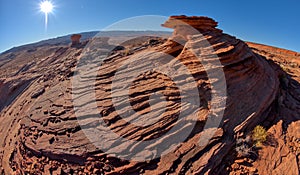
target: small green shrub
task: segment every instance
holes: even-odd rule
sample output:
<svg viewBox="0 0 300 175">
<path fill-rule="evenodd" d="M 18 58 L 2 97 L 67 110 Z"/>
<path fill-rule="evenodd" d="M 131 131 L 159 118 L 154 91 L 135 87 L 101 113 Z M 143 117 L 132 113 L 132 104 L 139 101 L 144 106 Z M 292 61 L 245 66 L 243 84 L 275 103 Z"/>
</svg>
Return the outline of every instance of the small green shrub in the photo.
<svg viewBox="0 0 300 175">
<path fill-rule="evenodd" d="M 252 139 L 254 142 L 255 146 L 259 147 L 260 146 L 267 140 L 267 132 L 264 127 L 263 127 L 259 125 L 257 126 L 256 126 L 252 132 Z"/>
</svg>

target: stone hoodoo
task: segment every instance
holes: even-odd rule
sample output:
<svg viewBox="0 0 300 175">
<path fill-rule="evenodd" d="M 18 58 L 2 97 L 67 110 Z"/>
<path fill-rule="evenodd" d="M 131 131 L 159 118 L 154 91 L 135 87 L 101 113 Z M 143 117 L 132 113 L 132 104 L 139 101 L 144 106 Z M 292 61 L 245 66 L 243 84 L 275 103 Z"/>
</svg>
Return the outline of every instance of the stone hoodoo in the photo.
<svg viewBox="0 0 300 175">
<path fill-rule="evenodd" d="M 81 36 L 80 34 L 73 34 L 71 37 L 72 44 L 71 45 L 71 46 L 75 46 L 80 44 L 80 40 Z"/>
<path fill-rule="evenodd" d="M 213 31 L 217 32 L 217 31 L 221 32 L 222 31 L 216 28 L 218 26 L 218 22 L 217 22 L 211 18 L 207 17 L 203 17 L 195 16 L 189 17 L 182 15 L 180 16 L 172 16 L 163 24 L 162 25 L 163 27 L 170 28 L 174 29 L 174 35 L 182 35 L 185 39 L 187 35 L 192 35 L 200 32 L 201 33 L 209 31 Z"/>
</svg>

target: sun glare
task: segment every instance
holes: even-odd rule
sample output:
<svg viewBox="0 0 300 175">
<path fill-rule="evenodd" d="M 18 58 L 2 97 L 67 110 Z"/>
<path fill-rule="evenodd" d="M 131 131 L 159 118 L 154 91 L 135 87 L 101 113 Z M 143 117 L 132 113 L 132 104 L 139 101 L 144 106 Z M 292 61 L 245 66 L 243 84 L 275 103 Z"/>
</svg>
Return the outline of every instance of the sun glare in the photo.
<svg viewBox="0 0 300 175">
<path fill-rule="evenodd" d="M 40 11 L 44 13 L 45 15 L 45 31 L 47 31 L 48 21 L 48 13 L 51 13 L 52 12 L 54 7 L 53 5 L 50 1 L 46 0 L 44 0 L 44 1 L 40 3 Z"/>
<path fill-rule="evenodd" d="M 45 13 L 49 13 L 52 12 L 53 8 L 53 4 L 49 1 L 44 1 L 40 3 L 40 7 L 41 11 Z"/>
</svg>

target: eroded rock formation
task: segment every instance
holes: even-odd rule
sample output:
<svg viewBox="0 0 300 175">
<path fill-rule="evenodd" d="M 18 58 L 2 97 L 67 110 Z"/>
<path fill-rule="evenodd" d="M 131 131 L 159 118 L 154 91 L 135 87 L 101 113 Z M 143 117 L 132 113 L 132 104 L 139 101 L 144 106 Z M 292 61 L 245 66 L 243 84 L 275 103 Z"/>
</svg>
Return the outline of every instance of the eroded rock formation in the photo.
<svg viewBox="0 0 300 175">
<path fill-rule="evenodd" d="M 72 43 L 71 46 L 78 46 L 80 44 L 80 40 L 81 36 L 80 34 L 75 34 L 71 35 L 71 39 Z"/>
<path fill-rule="evenodd" d="M 6 174 L 173 174 L 231 174 L 254 173 L 263 174 L 267 172 L 277 173 L 286 172 L 294 173 L 299 171 L 299 144 L 300 84 L 286 73 L 266 55 L 258 54 L 262 51 L 256 48 L 255 52 L 244 42 L 217 29 L 217 22 L 207 17 L 172 16 L 163 26 L 175 29 L 173 36 L 166 40 L 158 40 L 154 43 L 145 42 L 128 50 L 117 50 L 105 58 L 96 72 L 95 87 L 97 110 L 91 110 L 89 115 L 76 115 L 74 93 L 76 98 L 83 98 L 88 92 L 89 83 L 95 72 L 89 71 L 81 78 L 82 86 L 72 87 L 72 82 L 78 74 L 75 69 L 77 61 L 86 59 L 82 54 L 83 48 L 57 47 L 47 49 L 48 56 L 40 55 L 34 64 L 30 64 L 24 71 L 19 71 L 24 65 L 15 70 L 2 72 L 1 74 L 23 80 L 26 84 L 11 102 L 5 106 L 0 115 L 1 134 L 0 143 L 0 170 Z M 101 129 L 102 123 L 94 116 L 101 116 L 106 125 L 115 133 L 130 140 L 144 141 L 160 139 L 152 143 L 152 147 L 162 147 L 168 139 L 164 134 L 176 127 L 176 134 L 192 130 L 185 139 L 176 145 L 176 149 L 158 158 L 141 162 L 123 159 L 104 152 L 85 135 L 84 129 L 95 128 Z M 257 154 L 264 159 L 239 160 L 235 154 L 236 138 L 249 134 L 257 124 L 263 125 L 274 138 L 274 144 L 264 146 Z M 120 116 L 127 111 L 126 100 L 122 98 L 124 94 L 128 96 L 131 108 L 138 114 L 146 114 L 157 110 L 158 115 L 148 116 L 145 121 L 153 121 L 150 125 L 142 126 L 133 124 L 128 121 L 139 119 L 135 114 L 129 115 L 129 119 L 125 120 Z M 192 129 L 187 122 L 177 128 L 180 112 L 190 114 L 191 109 L 196 112 L 195 124 Z M 214 99 L 212 90 L 226 80 L 226 96 Z M 111 147 L 123 151 L 141 146 L 141 141 L 123 145 L 116 141 Z M 206 121 L 215 119 L 220 111 L 225 112 L 216 128 L 205 128 Z M 213 130 L 213 136 L 206 145 L 200 145 L 198 141 Z M 162 69 L 153 69 L 135 75 L 137 70 L 150 67 L 154 64 Z M 224 74 L 224 80 L 210 75 L 220 68 Z M 92 54 L 111 52 L 103 48 L 92 47 Z M 12 82 L 8 78 L 0 83 L 0 88 L 11 87 Z M 200 99 L 199 106 L 184 100 L 196 97 Z M 152 97 L 160 93 L 166 100 L 165 104 Z M 173 74 L 161 73 L 168 70 L 169 65 L 176 70 Z M 93 102 L 92 98 L 82 102 L 83 107 Z M 94 135 L 100 142 L 106 139 L 101 135 Z M 134 79 L 127 88 L 125 79 Z M 218 67 L 208 64 L 220 61 Z M 129 69 L 124 69 L 124 63 L 130 63 Z M 193 84 L 198 93 L 188 93 L 193 91 Z M 120 98 L 112 99 L 115 92 Z M 0 94 L 4 99 L 11 98 Z M 177 86 L 184 86 L 183 91 Z M 143 58 L 137 63 L 137 58 Z M 294 59 L 299 60 L 296 54 Z M 225 102 L 225 106 L 219 105 Z"/>
<path fill-rule="evenodd" d="M 184 37 L 186 39 L 187 35 L 199 34 L 199 32 L 201 33 L 209 31 L 219 32 L 223 32 L 221 30 L 216 28 L 218 25 L 218 23 L 212 19 L 207 17 L 199 17 L 197 16 L 187 17 L 183 15 L 181 16 L 172 16 L 161 26 L 174 29 L 173 35 L 176 35 Z"/>
</svg>

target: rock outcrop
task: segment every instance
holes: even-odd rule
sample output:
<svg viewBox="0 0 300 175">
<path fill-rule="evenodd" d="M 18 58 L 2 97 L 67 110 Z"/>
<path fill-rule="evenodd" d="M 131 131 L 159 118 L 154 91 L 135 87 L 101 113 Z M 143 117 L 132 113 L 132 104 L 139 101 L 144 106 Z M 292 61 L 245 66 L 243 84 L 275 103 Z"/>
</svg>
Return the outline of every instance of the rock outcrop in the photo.
<svg viewBox="0 0 300 175">
<path fill-rule="evenodd" d="M 285 174 L 298 174 L 299 172 L 298 163 L 297 153 L 299 157 L 299 150 L 300 146 L 299 137 L 300 132 L 299 129 L 300 125 L 299 121 L 291 124 L 287 130 L 286 137 L 283 134 L 284 130 L 283 129 L 283 122 L 281 119 L 277 124 L 271 127 L 268 132 L 271 135 L 275 142 L 271 145 L 268 145 L 264 147 L 259 151 L 260 159 L 253 163 L 255 168 L 256 166 L 259 174 L 272 174 L 276 175 Z"/>
<path fill-rule="evenodd" d="M 174 29 L 173 35 L 180 35 L 184 37 L 185 38 L 188 36 L 186 35 L 191 35 L 196 34 L 200 32 L 201 33 L 209 31 L 212 32 L 212 31 L 217 32 L 223 32 L 215 27 L 219 26 L 218 25 L 218 23 L 212 19 L 207 17 L 199 17 L 197 16 L 187 17 L 183 15 L 181 16 L 172 16 L 161 26 Z"/>
<path fill-rule="evenodd" d="M 71 35 L 71 39 L 72 43 L 71 46 L 78 46 L 80 44 L 80 40 L 81 36 L 80 34 L 75 34 Z"/>
<path fill-rule="evenodd" d="M 183 15 L 181 16 L 171 16 L 162 26 L 175 29 L 177 27 L 184 25 L 184 26 L 188 25 L 194 28 L 199 30 L 206 31 L 216 30 L 216 28 L 218 25 L 218 23 L 212 19 L 208 17 L 202 17 L 196 16 L 188 17 Z"/>
<path fill-rule="evenodd" d="M 58 47 L 39 49 L 32 54 L 40 52 L 47 53 L 36 58 L 35 63 L 19 71 L 25 64 L 13 69 L 1 72 L 6 79 L 0 81 L 0 89 L 21 89 L 9 104 L 3 106 L 0 116 L 1 135 L 0 142 L 0 172 L 6 174 L 170 174 L 249 174 L 270 172 L 279 174 L 283 172 L 299 173 L 299 145 L 300 83 L 295 80 L 300 74 L 295 73 L 296 78 L 290 76 L 268 57 L 270 53 L 263 55 L 261 50 L 251 48 L 244 42 L 217 29 L 217 22 L 206 17 L 173 16 L 162 25 L 174 29 L 173 35 L 167 40 L 155 38 L 155 42 L 150 41 L 141 43 L 133 48 L 113 51 L 105 48 L 93 47 L 89 49 L 66 47 Z M 272 144 L 264 145 L 257 153 L 259 158 L 246 157 L 240 160 L 235 151 L 236 139 L 250 134 L 255 125 L 264 125 L 273 139 Z M 101 144 L 106 141 L 111 144 L 110 149 L 116 148 L 118 154 L 133 153 L 127 150 L 149 150 L 148 160 L 140 161 L 123 158 L 117 155 L 109 154 L 99 147 L 93 138 Z M 84 51 L 93 54 L 108 53 L 101 65 L 94 66 L 81 77 L 77 68 L 87 65 L 90 57 L 84 57 Z M 91 133 L 93 139 L 86 135 L 88 129 L 96 128 L 103 131 L 103 121 L 110 130 L 123 138 L 134 141 L 123 144 L 118 140 L 108 139 L 103 135 Z M 187 133 L 188 135 L 169 152 L 153 159 L 152 148 L 162 148 Z M 25 88 L 18 88 L 21 81 L 13 86 L 8 76 L 25 81 Z M 179 117 L 181 113 L 187 114 L 187 123 Z M 87 115 L 79 115 L 80 107 L 84 107 Z M 212 134 L 206 145 L 199 142 Z M 78 86 L 72 87 L 72 83 L 78 78 L 80 79 Z M 87 98 L 90 92 L 94 92 L 95 100 Z M 145 141 L 153 141 L 149 147 L 143 147 Z M 87 108 L 92 103 L 96 104 L 97 109 Z M 225 87 L 224 92 L 219 94 L 218 87 Z M 95 86 L 92 90 L 88 87 L 91 80 Z M 199 103 L 189 100 L 199 98 Z M 141 113 L 148 117 L 140 118 Z M 212 122 L 210 127 L 205 124 Z M 294 60 L 300 60 L 296 55 Z M 0 93 L 3 98 L 9 98 Z"/>
<path fill-rule="evenodd" d="M 214 28 L 216 24 L 212 19 L 206 18 L 198 18 L 203 19 L 198 21 L 196 17 L 186 17 L 184 22 L 188 23 L 191 19 L 193 25 L 197 27 L 190 36 L 188 33 L 182 34 L 179 28 L 183 24 L 169 24 L 172 19 L 177 17 L 170 17 L 172 18 L 163 25 L 177 29 L 169 40 L 165 43 L 150 50 L 141 51 L 139 55 L 148 55 L 139 63 L 133 64 L 128 71 L 122 71 L 122 76 L 118 79 L 123 79 L 130 76 L 134 73 L 130 70 L 138 70 L 139 66 L 146 67 L 154 62 L 158 59 L 156 54 L 146 54 L 150 51 L 157 53 L 165 53 L 173 56 L 187 67 L 188 71 L 195 78 L 201 100 L 201 106 L 199 106 L 199 114 L 197 123 L 188 140 L 180 144 L 175 151 L 164 156 L 157 160 L 150 161 L 150 164 L 133 162 L 128 165 L 116 168 L 113 172 L 129 174 L 142 169 L 147 174 L 162 174 L 166 173 L 185 174 L 190 174 L 221 173 L 223 168 L 222 160 L 225 159 L 235 145 L 235 140 L 238 134 L 250 131 L 252 128 L 267 119 L 273 103 L 279 90 L 279 81 L 276 73 L 264 58 L 252 52 L 244 42 L 233 37 L 225 34 Z M 158 72 L 150 72 L 140 75 L 132 86 L 130 96 L 132 96 L 131 104 L 136 104 L 135 111 L 143 113 L 149 110 L 147 106 L 141 105 L 149 103 L 148 98 L 141 98 L 147 96 L 147 92 L 152 92 L 159 88 L 161 94 L 166 94 L 167 98 L 174 99 L 171 103 L 168 109 L 169 112 L 162 116 L 163 120 L 145 128 L 137 127 L 130 125 L 124 125 L 124 121 L 118 117 L 122 109 L 118 109 L 110 98 L 107 98 L 113 90 L 108 82 L 113 82 L 114 74 L 113 72 L 117 72 L 123 62 L 135 55 L 127 57 L 117 57 L 105 63 L 99 72 L 97 82 L 97 102 L 100 107 L 100 113 L 104 114 L 103 118 L 116 133 L 126 136 L 129 132 L 130 138 L 143 140 L 156 138 L 158 133 L 163 133 L 168 131 L 170 126 L 175 127 L 178 104 L 176 100 L 180 97 L 172 85 L 172 81 L 168 83 L 169 80 Z M 213 103 L 222 103 L 222 98 L 217 101 L 212 102 L 211 97 L 212 82 L 209 78 L 207 72 L 211 72 L 216 67 L 204 67 L 202 63 L 209 59 L 212 62 L 217 61 L 213 59 L 220 60 L 225 75 L 227 86 L 227 97 L 225 109 L 218 109 L 218 111 L 225 110 L 224 117 L 212 139 L 207 146 L 202 146 L 198 144 L 199 140 L 210 130 L 204 130 L 205 123 L 209 118 L 212 109 Z M 197 47 L 200 55 L 196 56 L 188 47 Z M 187 72 L 181 69 L 176 69 L 179 76 L 186 76 Z M 149 169 L 148 166 L 155 164 L 156 169 Z M 185 132 L 184 126 L 177 132 Z M 124 102 L 120 101 L 120 106 L 126 106 Z M 221 79 L 217 79 L 215 83 L 221 83 Z M 161 141 L 154 144 L 158 147 Z M 181 67 L 175 63 L 174 67 Z M 183 26 L 187 29 L 191 26 Z M 200 27 L 203 22 L 204 28 Z M 203 41 L 207 40 L 209 45 Z M 123 82 L 116 82 L 122 84 L 126 84 Z M 179 36 L 180 41 L 176 42 Z M 134 145 L 128 145 L 129 148 Z M 213 47 L 212 51 L 209 47 Z M 188 96 L 185 98 L 192 98 Z M 187 111 L 180 111 L 184 113 Z"/>
</svg>

